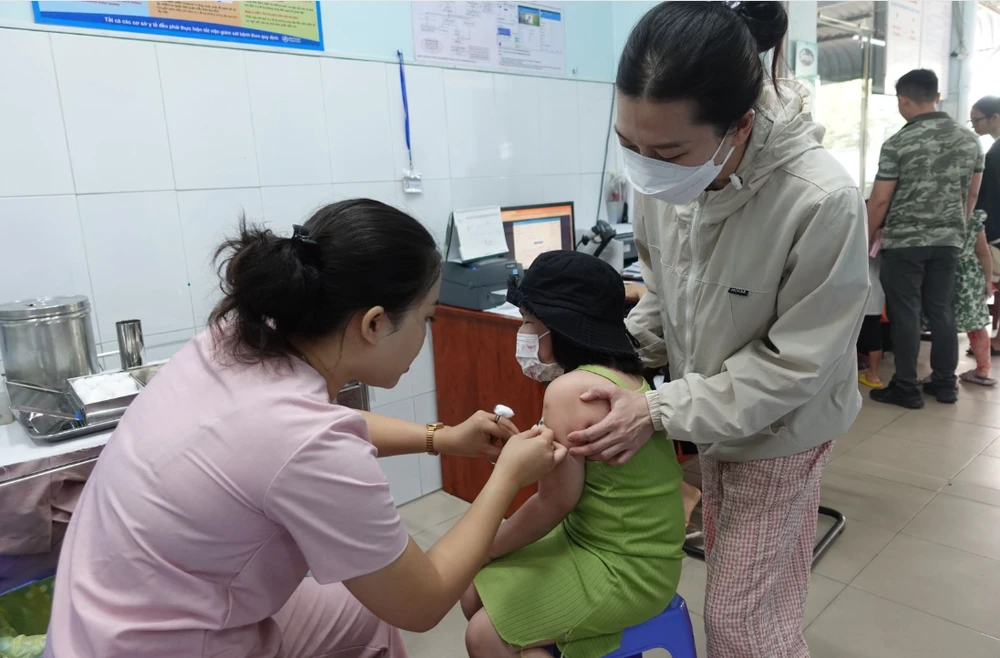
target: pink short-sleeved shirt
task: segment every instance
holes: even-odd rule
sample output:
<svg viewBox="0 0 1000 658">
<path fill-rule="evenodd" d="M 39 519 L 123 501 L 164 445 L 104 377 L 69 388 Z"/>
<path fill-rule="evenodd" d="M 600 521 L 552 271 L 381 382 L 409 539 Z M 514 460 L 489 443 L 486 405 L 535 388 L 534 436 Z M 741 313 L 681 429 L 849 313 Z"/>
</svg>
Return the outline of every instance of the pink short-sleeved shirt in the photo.
<svg viewBox="0 0 1000 658">
<path fill-rule="evenodd" d="M 67 533 L 59 563 L 46 657 L 55 658 L 134 658 L 160 656 L 259 658 L 275 656 L 281 643 L 280 631 L 271 618 L 286 602 L 309 570 L 321 584 L 335 583 L 382 569 L 400 556 L 408 542 L 361 415 L 330 403 L 325 379 L 300 361 L 284 371 L 220 365 L 214 357 L 212 335 L 207 331 L 194 339 L 163 368 L 130 408 L 107 445 L 82 496 Z"/>
</svg>

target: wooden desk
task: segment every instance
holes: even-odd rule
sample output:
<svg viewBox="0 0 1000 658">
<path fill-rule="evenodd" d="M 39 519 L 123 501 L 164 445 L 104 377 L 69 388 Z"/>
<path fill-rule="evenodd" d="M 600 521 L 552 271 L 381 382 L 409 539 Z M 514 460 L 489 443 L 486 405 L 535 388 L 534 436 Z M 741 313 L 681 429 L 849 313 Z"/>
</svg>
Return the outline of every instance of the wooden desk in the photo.
<svg viewBox="0 0 1000 658">
<path fill-rule="evenodd" d="M 521 320 L 490 313 L 441 305 L 438 310 L 433 330 L 433 343 L 438 417 L 441 422 L 450 425 L 461 423 L 478 410 L 491 411 L 497 403 L 505 404 L 515 411 L 514 423 L 522 430 L 530 428 L 542 417 L 543 385 L 524 376 L 515 358 L 516 335 Z M 493 467 L 484 459 L 442 456 L 443 491 L 470 502 L 477 496 L 490 476 Z M 536 491 L 537 486 L 521 490 L 508 512 L 508 517 Z"/>
</svg>

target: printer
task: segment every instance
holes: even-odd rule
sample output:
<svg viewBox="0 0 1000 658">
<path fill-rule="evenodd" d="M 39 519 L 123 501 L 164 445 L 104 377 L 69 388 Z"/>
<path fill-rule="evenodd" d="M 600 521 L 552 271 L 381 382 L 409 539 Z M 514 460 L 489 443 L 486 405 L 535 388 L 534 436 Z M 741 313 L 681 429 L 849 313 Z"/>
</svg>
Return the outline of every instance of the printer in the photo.
<svg viewBox="0 0 1000 658">
<path fill-rule="evenodd" d="M 442 265 L 442 280 L 440 294 L 440 302 L 446 305 L 475 310 L 483 310 L 493 308 L 504 303 L 509 276 L 519 276 L 523 269 L 517 260 L 504 256 L 463 263 L 445 261 Z"/>
</svg>

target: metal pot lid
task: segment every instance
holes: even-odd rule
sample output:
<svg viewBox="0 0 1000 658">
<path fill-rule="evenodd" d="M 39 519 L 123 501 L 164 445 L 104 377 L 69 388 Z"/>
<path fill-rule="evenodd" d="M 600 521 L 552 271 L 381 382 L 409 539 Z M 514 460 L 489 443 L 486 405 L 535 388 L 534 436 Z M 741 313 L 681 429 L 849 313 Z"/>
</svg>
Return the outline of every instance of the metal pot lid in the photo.
<svg viewBox="0 0 1000 658">
<path fill-rule="evenodd" d="M 74 296 L 58 296 L 21 300 L 0 305 L 0 321 L 25 320 L 52 317 L 89 310 L 90 304 L 87 296 L 78 295 Z"/>
</svg>

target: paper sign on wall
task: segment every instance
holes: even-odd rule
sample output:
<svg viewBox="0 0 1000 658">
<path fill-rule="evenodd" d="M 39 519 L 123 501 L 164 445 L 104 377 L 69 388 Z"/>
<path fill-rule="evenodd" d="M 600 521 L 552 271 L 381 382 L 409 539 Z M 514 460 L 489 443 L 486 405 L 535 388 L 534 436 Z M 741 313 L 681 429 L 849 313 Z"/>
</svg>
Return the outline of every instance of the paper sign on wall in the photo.
<svg viewBox="0 0 1000 658">
<path fill-rule="evenodd" d="M 914 0 L 889 0 L 888 5 L 886 40 L 886 69 L 885 90 L 891 94 L 897 80 L 906 73 L 917 68 L 930 69 L 937 74 L 942 98 L 947 97 L 950 60 L 950 49 L 952 9 L 950 2 L 937 2 Z"/>
<path fill-rule="evenodd" d="M 319 2 L 297 1 L 273 2 L 255 0 L 203 2 L 174 0 L 170 1 L 36 1 L 32 3 L 36 23 L 60 25 L 170 36 L 323 51 L 323 42 Z"/>
<path fill-rule="evenodd" d="M 799 40 L 795 41 L 794 56 L 794 72 L 796 79 L 814 82 L 818 72 L 818 44 L 813 41 L 805 41 Z"/>
<path fill-rule="evenodd" d="M 565 73 L 565 29 L 562 2 L 412 2 L 411 7 L 416 60 L 498 70 L 556 74 Z"/>
</svg>

